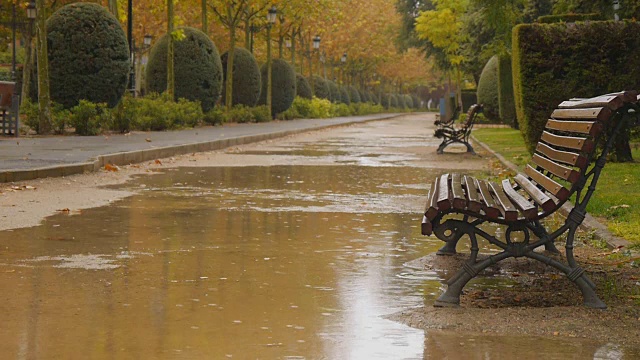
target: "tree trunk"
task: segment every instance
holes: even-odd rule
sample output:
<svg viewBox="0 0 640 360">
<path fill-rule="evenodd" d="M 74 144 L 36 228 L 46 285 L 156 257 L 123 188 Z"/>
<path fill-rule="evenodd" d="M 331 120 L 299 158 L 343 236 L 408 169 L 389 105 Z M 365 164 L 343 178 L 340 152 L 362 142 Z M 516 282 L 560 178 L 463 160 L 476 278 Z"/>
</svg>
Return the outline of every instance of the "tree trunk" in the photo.
<svg viewBox="0 0 640 360">
<path fill-rule="evenodd" d="M 173 0 L 167 0 L 168 29 L 169 39 L 167 57 L 167 92 L 171 100 L 175 102 L 175 85 L 174 62 L 174 39 L 173 35 L 174 27 L 174 15 Z"/>
<path fill-rule="evenodd" d="M 108 0 L 108 7 L 110 12 L 117 18 L 118 18 L 118 7 L 117 0 Z"/>
<path fill-rule="evenodd" d="M 291 64 L 295 71 L 296 67 L 296 58 L 295 53 L 296 45 L 295 47 L 296 41 L 296 33 L 295 28 L 293 31 L 292 29 L 291 46 Z"/>
<path fill-rule="evenodd" d="M 251 43 L 251 31 L 250 29 L 251 25 L 250 20 L 248 17 L 244 19 L 245 25 L 245 43 L 244 45 L 245 49 L 250 50 L 250 52 L 252 48 Z"/>
<path fill-rule="evenodd" d="M 32 70 L 34 56 L 32 56 L 33 48 L 32 42 L 33 28 L 33 23 L 30 21 L 26 32 L 24 36 L 26 47 L 25 52 L 25 56 L 23 70 L 23 74 L 21 96 L 21 101 L 25 101 L 29 99 L 29 95 L 31 83 Z"/>
<path fill-rule="evenodd" d="M 201 15 L 202 30 L 207 36 L 208 34 L 208 21 L 207 4 L 207 0 L 202 0 L 201 5 L 202 11 L 201 9 L 202 14 Z"/>
<path fill-rule="evenodd" d="M 45 0 L 37 0 L 36 4 L 37 10 L 36 30 L 37 30 L 38 82 L 39 121 L 38 134 L 47 134 L 51 133 L 51 106 L 49 82 L 48 59 L 46 20 L 46 15 Z"/>
<path fill-rule="evenodd" d="M 233 99 L 232 95 L 233 87 L 233 67 L 235 48 L 235 34 L 236 30 L 235 26 L 229 26 L 230 40 L 230 46 L 228 52 L 227 62 L 226 77 L 226 85 L 225 89 L 226 95 L 225 99 L 226 109 L 229 110 L 231 109 L 233 105 L 232 103 Z"/>
<path fill-rule="evenodd" d="M 283 57 L 283 49 L 284 37 L 283 35 L 279 35 L 278 41 L 279 51 L 279 59 L 282 59 Z"/>
<path fill-rule="evenodd" d="M 272 72 L 271 49 L 271 26 L 270 23 L 267 27 L 267 86 L 266 103 L 268 110 L 272 117 L 275 115 L 272 111 Z"/>
</svg>

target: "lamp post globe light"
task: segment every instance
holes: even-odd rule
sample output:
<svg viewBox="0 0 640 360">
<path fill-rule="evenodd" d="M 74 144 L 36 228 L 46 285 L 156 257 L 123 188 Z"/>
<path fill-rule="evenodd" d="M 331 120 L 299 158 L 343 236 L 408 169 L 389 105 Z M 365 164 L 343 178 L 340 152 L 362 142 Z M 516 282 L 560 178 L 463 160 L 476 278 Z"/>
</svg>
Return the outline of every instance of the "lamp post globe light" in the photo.
<svg viewBox="0 0 640 360">
<path fill-rule="evenodd" d="M 267 75 L 267 85 L 266 104 L 268 108 L 270 115 L 272 110 L 272 81 L 271 46 L 271 29 L 273 24 L 275 24 L 277 16 L 277 9 L 275 5 L 268 10 L 267 17 Z"/>
</svg>

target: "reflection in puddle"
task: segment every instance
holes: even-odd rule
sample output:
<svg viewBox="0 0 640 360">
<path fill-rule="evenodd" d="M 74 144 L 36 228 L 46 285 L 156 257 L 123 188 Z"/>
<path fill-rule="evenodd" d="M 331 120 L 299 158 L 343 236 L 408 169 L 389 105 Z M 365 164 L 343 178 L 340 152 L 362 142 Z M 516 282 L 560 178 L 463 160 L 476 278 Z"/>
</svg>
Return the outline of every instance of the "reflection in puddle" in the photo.
<svg viewBox="0 0 640 360">
<path fill-rule="evenodd" d="M 423 358 L 424 332 L 384 319 L 384 315 L 424 303 L 424 294 L 438 291 L 440 281 L 401 277 L 403 263 L 433 249 L 412 241 L 418 231 L 416 214 L 406 203 L 415 202 L 420 192 L 417 179 L 424 175 L 417 169 L 408 168 L 398 174 L 402 183 L 415 185 L 404 188 L 391 187 L 384 169 L 374 168 L 300 167 L 274 167 L 193 169 L 139 178 L 126 186 L 145 189 L 141 194 L 118 202 L 109 207 L 86 210 L 79 216 L 57 215 L 46 220 L 43 226 L 0 233 L 0 287 L 14 290 L 0 295 L 3 311 L 0 351 L 9 358 L 71 358 L 80 353 L 106 357 L 121 355 L 132 358 L 309 358 L 354 359 Z M 365 201 L 377 211 L 363 211 Z M 53 242 L 46 239 L 71 239 L 75 241 Z M 258 211 L 277 207 L 279 211 Z M 353 181 L 363 177 L 370 181 Z"/>
</svg>

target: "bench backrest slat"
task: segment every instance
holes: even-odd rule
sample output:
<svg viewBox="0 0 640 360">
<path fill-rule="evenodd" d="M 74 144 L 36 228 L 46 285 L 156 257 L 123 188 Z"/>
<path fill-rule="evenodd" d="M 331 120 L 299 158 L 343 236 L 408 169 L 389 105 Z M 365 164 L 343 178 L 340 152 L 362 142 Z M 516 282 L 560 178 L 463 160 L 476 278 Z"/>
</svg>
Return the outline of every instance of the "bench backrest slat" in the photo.
<svg viewBox="0 0 640 360">
<path fill-rule="evenodd" d="M 534 154 L 532 158 L 532 162 L 538 166 L 548 171 L 554 175 L 559 177 L 571 183 L 575 183 L 580 177 L 580 173 L 572 168 L 562 165 L 554 161 L 542 156 L 538 154 Z"/>
<path fill-rule="evenodd" d="M 547 131 L 543 131 L 541 139 L 548 144 L 554 145 L 561 148 L 567 148 L 577 150 L 584 152 L 591 152 L 596 144 L 586 138 L 582 137 L 563 136 L 559 135 L 555 135 Z"/>
<path fill-rule="evenodd" d="M 531 165 L 527 165 L 525 169 L 525 173 L 536 183 L 541 186 L 547 191 L 552 194 L 562 202 L 566 201 L 570 195 L 570 191 L 554 180 L 542 173 L 535 169 Z"/>
<path fill-rule="evenodd" d="M 593 137 L 598 135 L 602 131 L 603 127 L 601 123 L 592 121 L 563 121 L 559 120 L 549 119 L 546 124 L 546 128 L 551 130 L 555 130 L 561 132 L 569 132 L 582 134 L 591 136 Z"/>
<path fill-rule="evenodd" d="M 554 200 L 542 191 L 534 184 L 522 174 L 517 174 L 514 179 L 517 184 L 541 207 L 544 211 L 553 211 L 557 205 Z"/>
<path fill-rule="evenodd" d="M 595 121 L 606 122 L 610 118 L 612 114 L 612 110 L 606 107 L 599 108 L 588 108 L 566 109 L 555 109 L 551 115 L 552 119 L 581 120 L 591 120 Z"/>
</svg>

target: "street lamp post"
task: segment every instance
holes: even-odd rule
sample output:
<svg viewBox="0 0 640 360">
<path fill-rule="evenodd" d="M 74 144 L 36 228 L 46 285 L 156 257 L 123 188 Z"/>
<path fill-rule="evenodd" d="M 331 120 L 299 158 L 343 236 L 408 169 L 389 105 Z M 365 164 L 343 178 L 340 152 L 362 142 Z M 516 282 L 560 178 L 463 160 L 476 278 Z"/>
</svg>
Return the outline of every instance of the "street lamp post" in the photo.
<svg viewBox="0 0 640 360">
<path fill-rule="evenodd" d="M 12 66 L 11 77 L 13 81 L 16 81 L 16 25 L 16 6 L 15 2 L 12 6 Z"/>
<path fill-rule="evenodd" d="M 341 81 L 343 85 L 344 83 L 344 67 L 346 63 L 347 59 L 347 54 L 345 51 L 342 56 L 340 60 L 342 65 L 341 68 Z"/>
<path fill-rule="evenodd" d="M 139 48 L 135 46 L 135 39 L 133 39 L 133 45 L 131 55 L 133 72 L 133 76 L 130 79 L 131 86 L 130 87 L 130 91 L 133 97 L 136 97 L 138 93 L 137 85 L 138 85 L 136 76 L 139 72 L 137 68 L 137 64 L 136 57 L 138 53 L 143 54 L 150 48 L 153 36 L 146 34 L 143 38 L 143 46 Z M 145 61 L 141 60 L 144 65 Z"/>
<path fill-rule="evenodd" d="M 315 86 L 314 82 L 313 65 L 313 54 L 310 49 L 309 56 L 309 63 L 310 79 L 310 83 L 312 91 L 312 94 L 315 95 Z M 313 50 L 315 51 L 319 49 L 321 40 L 320 36 L 316 35 L 313 39 L 312 42 Z"/>
<path fill-rule="evenodd" d="M 267 87 L 266 102 L 270 115 L 272 112 L 272 71 L 271 48 L 271 29 L 273 25 L 276 21 L 277 15 L 277 9 L 275 5 L 268 10 L 267 18 L 268 22 L 267 27 Z"/>
<path fill-rule="evenodd" d="M 135 44 L 132 33 L 133 29 L 133 0 L 128 0 L 127 30 L 127 37 L 129 46 L 130 54 L 130 62 L 131 62 L 129 78 L 129 82 L 131 94 L 135 97 Z"/>
</svg>

